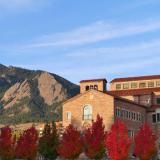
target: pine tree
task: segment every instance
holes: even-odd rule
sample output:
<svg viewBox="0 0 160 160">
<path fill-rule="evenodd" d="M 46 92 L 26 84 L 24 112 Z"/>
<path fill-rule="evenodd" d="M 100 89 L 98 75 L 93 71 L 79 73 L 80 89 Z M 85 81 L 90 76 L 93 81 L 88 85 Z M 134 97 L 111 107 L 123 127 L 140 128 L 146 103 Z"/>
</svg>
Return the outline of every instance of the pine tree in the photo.
<svg viewBox="0 0 160 160">
<path fill-rule="evenodd" d="M 48 124 L 45 125 L 42 137 L 39 140 L 39 153 L 44 157 L 47 159 L 53 160 L 54 158 L 55 160 L 58 154 L 57 153 L 58 140 L 59 142 L 58 137 L 56 126 L 54 122 L 53 121 L 52 125 Z"/>
</svg>

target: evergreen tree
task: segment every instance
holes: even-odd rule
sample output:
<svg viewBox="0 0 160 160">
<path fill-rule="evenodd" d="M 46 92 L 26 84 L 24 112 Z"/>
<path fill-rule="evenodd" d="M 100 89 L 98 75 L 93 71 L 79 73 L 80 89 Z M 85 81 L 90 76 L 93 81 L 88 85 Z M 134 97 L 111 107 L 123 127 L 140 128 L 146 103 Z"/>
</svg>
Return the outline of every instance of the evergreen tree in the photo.
<svg viewBox="0 0 160 160">
<path fill-rule="evenodd" d="M 53 121 L 52 125 L 48 124 L 45 125 L 44 130 L 42 136 L 39 140 L 39 153 L 45 158 L 51 160 L 56 159 L 56 158 L 58 154 L 57 154 L 58 138 L 57 129 L 55 124 Z"/>
</svg>

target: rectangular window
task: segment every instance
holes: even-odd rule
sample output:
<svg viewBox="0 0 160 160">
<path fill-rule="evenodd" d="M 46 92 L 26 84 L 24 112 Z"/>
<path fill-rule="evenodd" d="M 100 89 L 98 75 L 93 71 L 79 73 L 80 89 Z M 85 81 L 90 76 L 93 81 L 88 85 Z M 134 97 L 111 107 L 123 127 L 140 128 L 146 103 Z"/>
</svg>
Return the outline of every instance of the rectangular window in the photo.
<svg viewBox="0 0 160 160">
<path fill-rule="evenodd" d="M 140 114 L 136 113 L 136 120 L 139 121 L 139 116 L 138 115 Z"/>
<path fill-rule="evenodd" d="M 119 112 L 117 107 L 116 110 L 116 117 L 117 115 L 117 118 L 119 113 L 117 112 Z"/>
<path fill-rule="evenodd" d="M 134 139 L 134 131 L 132 130 L 128 130 L 128 134 L 130 138 Z"/>
<path fill-rule="evenodd" d="M 160 81 L 156 81 L 156 86 L 159 87 L 160 87 Z"/>
<path fill-rule="evenodd" d="M 124 110 L 121 110 L 121 117 L 124 117 Z"/>
<path fill-rule="evenodd" d="M 131 112 L 129 110 L 129 113 L 128 118 L 131 119 Z"/>
<path fill-rule="evenodd" d="M 158 105 L 159 103 L 160 105 L 160 98 L 158 98 L 156 100 Z"/>
<path fill-rule="evenodd" d="M 129 83 L 124 83 L 123 85 L 123 89 L 129 89 Z"/>
<path fill-rule="evenodd" d="M 146 83 L 144 81 L 143 83 L 139 83 L 139 88 L 145 88 L 146 87 Z"/>
<path fill-rule="evenodd" d="M 131 116 L 132 114 L 131 119 L 134 120 L 134 114 L 135 113 L 131 112 Z"/>
<path fill-rule="evenodd" d="M 121 112 L 120 108 L 116 108 L 116 116 L 119 117 L 121 116 Z"/>
<path fill-rule="evenodd" d="M 121 88 L 121 84 L 116 84 L 116 90 L 120 90 Z"/>
<path fill-rule="evenodd" d="M 71 115 L 72 117 L 71 113 L 72 112 L 67 112 L 67 120 L 71 120 Z"/>
<path fill-rule="evenodd" d="M 139 120 L 140 122 L 141 120 L 141 114 L 140 113 L 138 114 Z"/>
<path fill-rule="evenodd" d="M 156 114 L 152 114 L 152 123 L 156 123 Z"/>
<path fill-rule="evenodd" d="M 134 115 L 133 118 L 135 121 L 136 119 L 136 113 L 132 114 Z"/>
<path fill-rule="evenodd" d="M 160 122 L 160 113 L 157 113 L 157 122 Z"/>
<path fill-rule="evenodd" d="M 128 119 L 128 111 L 126 110 L 125 118 Z"/>
<path fill-rule="evenodd" d="M 148 86 L 149 88 L 153 88 L 154 86 L 154 82 L 152 81 L 150 82 L 148 82 Z"/>
<path fill-rule="evenodd" d="M 117 108 L 117 115 L 119 118 L 120 114 L 120 110 L 121 109 Z"/>
<path fill-rule="evenodd" d="M 137 83 L 131 83 L 131 87 L 132 89 L 137 88 Z"/>
</svg>

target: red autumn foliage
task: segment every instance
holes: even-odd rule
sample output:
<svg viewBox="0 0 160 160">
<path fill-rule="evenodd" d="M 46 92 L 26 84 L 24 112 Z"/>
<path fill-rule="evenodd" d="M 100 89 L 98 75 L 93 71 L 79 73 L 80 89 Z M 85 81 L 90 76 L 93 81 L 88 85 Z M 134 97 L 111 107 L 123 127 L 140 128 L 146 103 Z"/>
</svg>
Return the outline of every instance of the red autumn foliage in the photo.
<svg viewBox="0 0 160 160">
<path fill-rule="evenodd" d="M 70 125 L 66 128 L 65 132 L 64 132 L 61 140 L 57 150 L 60 156 L 67 159 L 76 159 L 82 151 L 83 143 L 80 132 L 75 128 L 71 125 Z"/>
<path fill-rule="evenodd" d="M 16 151 L 16 157 L 21 158 L 32 160 L 35 160 L 37 155 L 37 151 L 38 145 L 37 143 L 38 139 L 38 134 L 35 128 L 33 127 L 32 127 L 28 129 L 22 134 L 17 142 Z"/>
<path fill-rule="evenodd" d="M 135 137 L 135 154 L 142 160 L 149 160 L 155 155 L 157 150 L 156 147 L 156 137 L 153 133 L 150 127 L 147 123 L 146 123 L 141 126 L 139 131 Z"/>
<path fill-rule="evenodd" d="M 0 155 L 1 159 L 5 160 L 10 159 L 12 159 L 14 156 L 15 138 L 13 138 L 12 133 L 11 127 L 10 129 L 7 125 L 6 127 L 1 128 L 0 141 Z"/>
<path fill-rule="evenodd" d="M 86 156 L 92 159 L 99 159 L 103 158 L 103 157 L 105 153 L 105 143 L 104 145 L 105 132 L 104 130 L 105 126 L 103 124 L 103 120 L 98 114 L 97 116 L 97 120 L 94 122 L 93 120 L 91 128 L 88 128 L 84 133 L 84 144 L 85 152 Z"/>
<path fill-rule="evenodd" d="M 131 144 L 131 141 L 128 135 L 128 133 L 127 129 L 124 124 L 121 120 L 116 120 L 114 124 L 112 125 L 111 130 L 111 131 L 106 134 L 106 138 L 105 142 L 108 154 L 109 157 L 113 160 L 127 160 L 129 156 L 129 152 Z"/>
</svg>

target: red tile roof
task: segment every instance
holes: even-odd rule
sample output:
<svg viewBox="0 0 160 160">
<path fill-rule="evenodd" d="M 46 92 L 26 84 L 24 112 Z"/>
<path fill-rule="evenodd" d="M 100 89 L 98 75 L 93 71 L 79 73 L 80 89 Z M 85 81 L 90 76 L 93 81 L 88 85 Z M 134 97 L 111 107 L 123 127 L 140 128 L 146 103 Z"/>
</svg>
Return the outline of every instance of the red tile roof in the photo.
<svg viewBox="0 0 160 160">
<path fill-rule="evenodd" d="M 142 104 L 140 104 L 136 102 L 122 97 L 118 96 L 117 95 L 110 92 L 111 91 L 105 91 L 107 92 L 102 92 L 104 93 L 114 97 L 115 98 L 123 101 L 137 105 L 140 107 L 142 107 L 146 109 L 148 107 Z"/>
<path fill-rule="evenodd" d="M 160 79 L 160 75 L 149 75 L 151 76 L 146 76 L 132 77 L 120 78 L 116 78 L 111 81 L 110 83 L 117 82 L 122 82 L 133 81 L 146 80 L 156 79 Z"/>
<path fill-rule="evenodd" d="M 109 91 L 109 92 L 118 96 L 129 96 L 132 95 L 130 96 L 135 95 L 145 95 L 150 94 L 154 92 L 160 92 L 160 87 L 156 88 L 152 88 L 138 89 L 123 90 L 119 90 Z"/>
<path fill-rule="evenodd" d="M 104 77 L 103 79 L 93 79 L 85 80 L 81 80 L 80 83 L 87 82 L 99 81 L 103 81 L 107 83 L 107 81 Z"/>
</svg>

